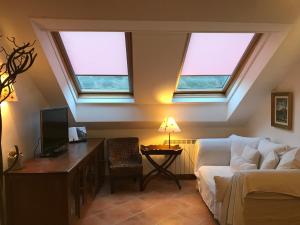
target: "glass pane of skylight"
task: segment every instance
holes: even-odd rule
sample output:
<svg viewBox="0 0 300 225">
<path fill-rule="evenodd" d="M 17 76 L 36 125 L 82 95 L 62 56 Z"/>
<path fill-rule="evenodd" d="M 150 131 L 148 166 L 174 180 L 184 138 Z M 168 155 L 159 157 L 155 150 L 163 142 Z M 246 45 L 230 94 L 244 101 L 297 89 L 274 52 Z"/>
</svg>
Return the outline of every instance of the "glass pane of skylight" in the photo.
<svg viewBox="0 0 300 225">
<path fill-rule="evenodd" d="M 85 75 L 81 76 L 75 76 L 78 80 L 81 90 L 85 91 L 106 92 L 129 92 L 129 85 L 128 76 L 92 76 Z"/>
<path fill-rule="evenodd" d="M 223 90 L 224 87 L 228 80 L 230 76 L 219 76 L 221 75 L 216 76 L 210 75 L 206 76 L 188 75 L 184 75 L 186 76 L 181 76 L 179 82 L 177 89 L 181 91 L 190 90 L 188 91 L 193 91 L 212 90 Z"/>
<path fill-rule="evenodd" d="M 191 36 L 188 48 L 182 70 L 181 75 L 232 75 L 232 74 L 250 43 L 255 34 L 253 33 L 193 33 Z"/>
<path fill-rule="evenodd" d="M 125 32 L 59 32 L 61 38 L 67 54 L 74 72 L 77 75 L 128 75 L 127 60 Z"/>
</svg>

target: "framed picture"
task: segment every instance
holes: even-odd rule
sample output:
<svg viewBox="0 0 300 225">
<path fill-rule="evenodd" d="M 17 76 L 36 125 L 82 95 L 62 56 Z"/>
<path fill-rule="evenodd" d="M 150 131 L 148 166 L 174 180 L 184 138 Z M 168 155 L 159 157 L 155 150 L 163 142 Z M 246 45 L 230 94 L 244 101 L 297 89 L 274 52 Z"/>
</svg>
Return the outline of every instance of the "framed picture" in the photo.
<svg viewBox="0 0 300 225">
<path fill-rule="evenodd" d="M 293 126 L 293 93 L 289 92 L 283 92 L 279 93 L 272 93 L 271 106 L 271 125 L 275 127 L 291 130 L 292 130 Z"/>
</svg>

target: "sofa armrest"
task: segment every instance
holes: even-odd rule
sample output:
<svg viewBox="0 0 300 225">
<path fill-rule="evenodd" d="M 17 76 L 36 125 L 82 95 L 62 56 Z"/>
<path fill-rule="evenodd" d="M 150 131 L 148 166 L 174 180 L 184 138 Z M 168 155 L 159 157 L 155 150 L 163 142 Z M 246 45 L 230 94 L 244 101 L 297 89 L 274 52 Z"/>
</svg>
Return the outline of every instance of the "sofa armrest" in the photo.
<svg viewBox="0 0 300 225">
<path fill-rule="evenodd" d="M 255 193 L 273 193 L 282 194 L 295 197 L 300 197 L 300 170 L 294 169 L 292 170 L 256 170 L 242 171 L 236 172 L 233 178 L 238 185 L 241 185 L 242 189 L 242 197 L 245 198 L 248 194 Z"/>
<path fill-rule="evenodd" d="M 231 140 L 228 138 L 217 138 L 213 139 L 198 139 L 196 143 L 196 147 L 198 152 L 196 158 L 195 169 L 195 173 L 202 166 L 206 165 L 209 166 L 227 166 L 230 164 L 231 148 Z"/>
</svg>

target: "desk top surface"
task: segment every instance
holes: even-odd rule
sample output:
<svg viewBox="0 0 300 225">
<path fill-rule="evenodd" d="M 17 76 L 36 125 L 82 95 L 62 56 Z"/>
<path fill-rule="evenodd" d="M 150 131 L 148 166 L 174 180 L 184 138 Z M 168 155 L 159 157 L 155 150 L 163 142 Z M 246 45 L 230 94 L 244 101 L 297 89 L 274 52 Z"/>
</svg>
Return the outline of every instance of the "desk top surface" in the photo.
<svg viewBox="0 0 300 225">
<path fill-rule="evenodd" d="M 7 174 L 14 174 L 19 173 L 17 174 L 30 173 L 67 173 L 71 171 L 75 167 L 85 158 L 95 150 L 98 146 L 104 142 L 104 139 L 90 139 L 86 142 L 78 143 L 72 143 L 68 144 L 67 148 L 68 150 L 60 155 L 56 157 L 48 158 L 39 158 L 31 159 L 25 162 L 23 168 L 19 170 L 11 171 Z"/>
</svg>

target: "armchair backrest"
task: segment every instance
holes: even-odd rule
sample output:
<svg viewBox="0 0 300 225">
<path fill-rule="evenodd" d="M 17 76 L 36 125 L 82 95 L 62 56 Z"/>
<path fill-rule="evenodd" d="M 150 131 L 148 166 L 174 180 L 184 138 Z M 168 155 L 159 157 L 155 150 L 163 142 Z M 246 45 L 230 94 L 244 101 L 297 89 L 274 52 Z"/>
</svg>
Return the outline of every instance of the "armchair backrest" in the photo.
<svg viewBox="0 0 300 225">
<path fill-rule="evenodd" d="M 108 158 L 110 164 L 118 163 L 135 162 L 140 163 L 141 159 L 141 157 L 139 151 L 139 139 L 136 137 L 128 137 L 124 138 L 115 138 L 109 139 L 107 140 Z"/>
</svg>

